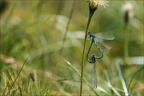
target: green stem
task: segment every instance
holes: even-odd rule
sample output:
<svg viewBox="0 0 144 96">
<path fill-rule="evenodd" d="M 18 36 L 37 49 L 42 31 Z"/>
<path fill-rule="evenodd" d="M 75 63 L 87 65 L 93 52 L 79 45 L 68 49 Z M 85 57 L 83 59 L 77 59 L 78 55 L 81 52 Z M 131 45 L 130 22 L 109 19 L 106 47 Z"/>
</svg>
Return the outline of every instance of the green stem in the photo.
<svg viewBox="0 0 144 96">
<path fill-rule="evenodd" d="M 128 27 L 126 24 L 124 30 L 125 28 L 125 34 L 124 47 L 124 60 L 127 64 L 128 55 L 129 57 L 128 47 L 129 43 L 128 45 L 129 38 L 129 34 Z"/>
<path fill-rule="evenodd" d="M 73 0 L 73 4 L 72 7 L 69 18 L 66 28 L 65 32 L 64 33 L 64 37 L 63 38 L 61 47 L 60 51 L 60 55 L 61 57 L 64 47 L 63 49 L 66 38 L 67 34 L 70 24 L 74 10 L 74 8 L 76 0 Z"/>
<path fill-rule="evenodd" d="M 82 88 L 83 78 L 84 64 L 85 53 L 86 45 L 86 41 L 88 30 L 90 23 L 92 17 L 94 13 L 94 11 L 90 11 L 89 16 L 89 17 L 86 29 L 85 34 L 84 44 L 83 47 L 82 60 L 81 72 L 81 76 L 80 89 L 80 96 L 82 95 Z"/>
</svg>

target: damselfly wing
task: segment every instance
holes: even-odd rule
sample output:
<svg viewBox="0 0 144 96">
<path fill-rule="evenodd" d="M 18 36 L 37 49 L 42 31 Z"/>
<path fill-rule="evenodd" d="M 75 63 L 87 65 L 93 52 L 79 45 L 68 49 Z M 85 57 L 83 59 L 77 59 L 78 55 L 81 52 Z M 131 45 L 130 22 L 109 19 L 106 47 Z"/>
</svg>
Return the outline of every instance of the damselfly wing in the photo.
<svg viewBox="0 0 144 96">
<path fill-rule="evenodd" d="M 101 33 L 93 34 L 90 32 L 88 32 L 88 40 L 90 40 L 94 39 L 94 41 L 97 45 L 97 42 L 100 42 L 103 46 L 109 50 L 112 48 L 112 47 L 103 41 L 107 40 L 113 40 L 115 37 L 113 35 L 109 35 L 105 33 Z"/>
</svg>

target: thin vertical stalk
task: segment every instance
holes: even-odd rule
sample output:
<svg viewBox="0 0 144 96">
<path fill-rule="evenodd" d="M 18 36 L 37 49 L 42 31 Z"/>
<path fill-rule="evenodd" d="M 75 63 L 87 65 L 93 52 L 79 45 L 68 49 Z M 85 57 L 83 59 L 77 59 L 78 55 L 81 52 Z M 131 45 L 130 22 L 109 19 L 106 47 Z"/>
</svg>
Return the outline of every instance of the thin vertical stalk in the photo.
<svg viewBox="0 0 144 96">
<path fill-rule="evenodd" d="M 125 23 L 124 28 L 125 34 L 124 39 L 125 37 L 124 44 L 124 61 L 127 65 L 128 62 L 127 61 L 129 54 L 128 49 L 129 35 L 129 25 L 130 21 L 129 23 L 130 19 L 130 18 L 132 15 L 131 16 L 132 10 L 132 5 L 130 3 L 126 3 L 128 4 L 125 4 L 124 8 L 123 6 L 124 10 L 124 25 Z"/>
<path fill-rule="evenodd" d="M 84 45 L 83 46 L 82 60 L 81 72 L 81 76 L 80 89 L 80 96 L 82 95 L 82 87 L 83 79 L 83 75 L 84 71 L 83 73 L 84 69 L 84 62 L 85 54 L 86 44 L 86 40 L 88 32 L 89 24 L 90 26 L 91 19 L 94 13 L 95 12 L 90 10 L 89 12 L 89 16 L 87 25 L 85 33 Z"/>
<path fill-rule="evenodd" d="M 63 48 L 66 38 L 69 27 L 71 20 L 73 12 L 74 12 L 74 8 L 76 0 L 73 0 L 72 8 L 70 13 L 68 22 L 66 28 L 66 30 L 65 30 L 63 39 L 60 51 L 60 56 L 62 54 L 63 50 Z"/>
<path fill-rule="evenodd" d="M 125 63 L 127 63 L 128 55 L 129 57 L 128 47 L 129 43 L 128 45 L 129 39 L 129 34 L 128 25 L 126 24 L 124 28 L 125 32 L 125 36 L 124 39 L 125 37 L 124 44 L 124 59 Z"/>
<path fill-rule="evenodd" d="M 67 24 L 64 35 L 63 40 L 61 46 L 60 52 L 59 55 L 62 56 L 63 49 L 66 38 L 69 27 L 71 20 L 74 10 L 76 0 L 73 0 L 72 8 L 71 9 L 68 22 L 67 23 Z M 48 90 L 50 90 L 51 86 L 52 87 L 51 83 L 52 85 L 53 76 L 52 79 L 50 81 Z M 54 73 L 55 75 L 58 67 L 58 64 L 57 64 L 54 70 Z M 60 60 L 58 57 L 58 62 Z M 48 95 L 50 95 L 49 92 Z M 59 9 L 58 8 L 58 10 L 59 10 Z"/>
</svg>

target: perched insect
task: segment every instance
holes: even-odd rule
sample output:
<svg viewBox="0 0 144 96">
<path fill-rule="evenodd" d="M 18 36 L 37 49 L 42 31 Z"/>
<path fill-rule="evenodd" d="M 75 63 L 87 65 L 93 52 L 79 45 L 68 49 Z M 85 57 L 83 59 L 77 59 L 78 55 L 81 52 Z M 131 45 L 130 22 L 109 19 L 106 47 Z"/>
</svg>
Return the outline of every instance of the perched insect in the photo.
<svg viewBox="0 0 144 96">
<path fill-rule="evenodd" d="M 103 50 L 97 45 L 97 42 L 99 42 L 105 47 L 110 50 L 112 47 L 104 42 L 104 40 L 113 40 L 114 38 L 114 36 L 112 35 L 106 35 L 102 33 L 99 33 L 95 35 L 90 32 L 88 32 L 88 40 L 91 41 L 91 44 L 88 50 L 87 57 L 87 59 L 89 63 L 93 63 L 92 76 L 91 74 L 92 86 L 93 88 L 97 88 L 97 83 L 96 68 L 96 60 L 99 59 L 103 58 L 103 54 L 104 54 Z M 101 56 L 98 56 L 94 54 L 93 55 L 90 59 L 89 56 L 89 55 L 93 42 L 94 44 L 98 49 L 101 53 Z"/>
<path fill-rule="evenodd" d="M 88 38 L 89 42 L 90 40 L 94 40 L 93 41 L 96 45 L 98 41 L 99 42 L 103 45 L 103 46 L 109 50 L 112 48 L 112 47 L 104 42 L 104 40 L 113 40 L 115 37 L 112 35 L 107 35 L 102 33 L 98 33 L 95 35 L 90 32 L 88 32 Z"/>
<path fill-rule="evenodd" d="M 97 88 L 97 78 L 96 74 L 97 76 L 96 71 L 96 58 L 92 58 L 94 59 L 93 67 L 91 75 L 91 80 L 92 86 L 93 88 Z M 94 56 L 94 55 L 93 54 L 93 56 Z"/>
</svg>

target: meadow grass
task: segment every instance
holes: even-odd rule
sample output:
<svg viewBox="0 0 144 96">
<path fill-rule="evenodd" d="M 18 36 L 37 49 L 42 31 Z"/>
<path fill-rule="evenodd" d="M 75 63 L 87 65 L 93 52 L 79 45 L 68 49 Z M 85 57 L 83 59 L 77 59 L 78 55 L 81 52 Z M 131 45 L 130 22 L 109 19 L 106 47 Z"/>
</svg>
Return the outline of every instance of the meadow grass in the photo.
<svg viewBox="0 0 144 96">
<path fill-rule="evenodd" d="M 129 32 L 129 36 L 128 41 L 124 41 L 125 32 L 126 30 L 124 28 L 125 24 L 121 7 L 128 0 L 120 1 L 115 1 L 111 0 L 106 8 L 98 7 L 97 11 L 93 16 L 91 21 L 91 15 L 89 18 L 89 3 L 86 3 L 85 0 L 66 0 L 62 1 L 52 0 L 18 1 L 12 0 L 7 2 L 6 8 L 0 15 L 0 95 L 7 96 L 21 96 L 25 95 L 29 96 L 38 95 L 58 95 L 75 96 L 79 95 L 114 96 L 121 96 L 125 95 L 136 96 L 142 96 L 144 93 L 144 76 L 143 71 L 144 67 L 143 62 L 143 44 L 144 44 L 143 37 L 144 27 L 143 23 L 144 19 L 143 15 L 143 5 L 144 1 L 131 0 L 134 10 L 134 17 L 130 19 L 128 28 Z M 104 32 L 108 32 L 115 35 L 115 39 L 112 41 L 105 41 L 112 46 L 112 50 L 108 50 L 99 44 L 104 52 L 104 57 L 97 61 L 97 74 L 98 86 L 95 90 L 91 84 L 91 76 L 92 64 L 87 63 L 85 56 L 85 52 L 88 48 L 87 41 L 87 32 L 85 35 L 85 31 L 90 31 L 93 33 Z M 128 63 L 125 62 L 124 56 L 124 44 L 129 47 L 126 48 L 128 54 L 127 58 Z M 92 52 L 97 53 L 98 49 L 92 48 Z M 89 20 L 89 23 L 86 22 Z"/>
</svg>

